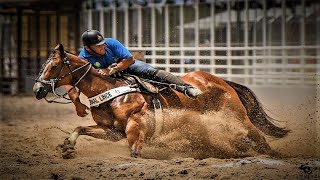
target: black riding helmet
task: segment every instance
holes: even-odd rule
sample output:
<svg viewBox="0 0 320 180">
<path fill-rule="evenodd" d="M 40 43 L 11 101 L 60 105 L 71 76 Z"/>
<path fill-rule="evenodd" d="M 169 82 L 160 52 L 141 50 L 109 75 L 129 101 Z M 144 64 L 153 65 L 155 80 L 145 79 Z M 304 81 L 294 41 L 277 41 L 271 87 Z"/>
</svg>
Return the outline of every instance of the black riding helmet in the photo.
<svg viewBox="0 0 320 180">
<path fill-rule="evenodd" d="M 83 43 L 84 46 L 95 45 L 101 45 L 105 43 L 105 39 L 104 38 L 99 31 L 93 30 L 89 30 L 85 31 L 82 35 L 82 39 Z"/>
</svg>

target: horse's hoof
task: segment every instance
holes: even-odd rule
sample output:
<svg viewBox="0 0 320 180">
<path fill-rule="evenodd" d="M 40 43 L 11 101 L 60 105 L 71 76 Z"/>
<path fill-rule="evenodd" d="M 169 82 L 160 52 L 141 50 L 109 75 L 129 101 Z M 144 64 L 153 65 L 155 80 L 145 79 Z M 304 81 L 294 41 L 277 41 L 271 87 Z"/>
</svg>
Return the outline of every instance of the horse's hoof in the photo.
<svg viewBox="0 0 320 180">
<path fill-rule="evenodd" d="M 277 151 L 270 149 L 272 150 L 269 150 L 267 154 L 272 157 L 281 158 L 285 158 L 285 156 L 281 153 Z"/>
<path fill-rule="evenodd" d="M 131 157 L 136 158 L 138 158 L 139 154 L 140 153 L 136 150 L 131 150 Z"/>
<path fill-rule="evenodd" d="M 74 158 L 75 151 L 74 147 L 68 146 L 63 145 L 65 144 L 61 144 L 57 146 L 57 149 L 61 155 L 62 155 L 63 159 L 69 159 Z"/>
<path fill-rule="evenodd" d="M 74 158 L 74 151 L 75 153 L 74 145 L 70 144 L 70 141 L 67 139 L 69 138 L 65 139 L 63 144 L 59 144 L 56 148 L 65 160 L 66 159 Z"/>
<path fill-rule="evenodd" d="M 73 149 L 69 149 L 66 151 L 61 153 L 61 154 L 64 160 L 65 159 L 71 159 L 75 157 L 75 150 Z"/>
</svg>

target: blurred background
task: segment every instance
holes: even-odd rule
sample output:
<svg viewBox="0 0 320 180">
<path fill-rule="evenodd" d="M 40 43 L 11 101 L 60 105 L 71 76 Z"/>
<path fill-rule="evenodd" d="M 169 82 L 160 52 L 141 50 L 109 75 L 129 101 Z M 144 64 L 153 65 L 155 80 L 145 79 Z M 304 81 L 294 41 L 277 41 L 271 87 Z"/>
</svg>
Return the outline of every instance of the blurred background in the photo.
<svg viewBox="0 0 320 180">
<path fill-rule="evenodd" d="M 309 0 L 67 0 L 0 0 L 0 65 L 1 93 L 8 94 L 31 93 L 34 80 L 39 71 L 41 66 L 57 43 L 62 43 L 66 50 L 77 53 L 82 46 L 81 33 L 88 29 L 97 29 L 106 37 L 116 38 L 131 50 L 137 59 L 143 60 L 152 65 L 180 76 L 191 71 L 201 70 L 214 74 L 220 77 L 253 87 L 311 87 L 316 89 L 320 60 L 320 2 Z"/>
</svg>

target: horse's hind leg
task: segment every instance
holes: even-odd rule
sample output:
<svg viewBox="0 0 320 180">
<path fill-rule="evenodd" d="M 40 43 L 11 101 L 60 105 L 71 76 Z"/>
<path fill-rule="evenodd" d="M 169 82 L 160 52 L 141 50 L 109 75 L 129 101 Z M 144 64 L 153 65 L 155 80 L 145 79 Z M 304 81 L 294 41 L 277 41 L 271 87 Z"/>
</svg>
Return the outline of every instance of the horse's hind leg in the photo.
<svg viewBox="0 0 320 180">
<path fill-rule="evenodd" d="M 233 103 L 229 104 L 229 107 L 235 114 L 240 120 L 244 120 L 242 122 L 244 126 L 248 131 L 247 136 L 251 142 L 251 148 L 255 151 L 261 154 L 271 154 L 272 151 L 270 146 L 267 142 L 265 138 L 260 132 L 254 125 L 251 121 L 247 114 L 247 112 L 245 108 L 242 104 L 240 100 L 234 98 Z"/>
<path fill-rule="evenodd" d="M 68 138 L 65 139 L 63 144 L 59 145 L 60 150 L 62 155 L 64 159 L 72 158 L 74 155 L 74 147 L 76 143 L 77 138 L 81 135 L 87 135 L 96 138 L 102 139 L 106 139 L 112 141 L 118 141 L 124 138 L 126 138 L 125 137 L 124 133 L 122 133 L 115 129 L 104 128 L 104 127 L 97 125 L 93 125 L 95 126 L 80 126 L 75 129 Z"/>
<path fill-rule="evenodd" d="M 144 141 L 145 137 L 145 130 L 144 125 L 133 120 L 129 120 L 126 128 L 126 132 L 127 138 L 129 145 L 131 156 L 132 157 L 138 157 L 140 154 L 140 150 L 142 149 L 142 145 Z"/>
<path fill-rule="evenodd" d="M 248 138 L 252 140 L 253 143 L 252 148 L 259 153 L 264 154 L 268 154 L 272 153 L 271 147 L 270 147 L 265 138 L 251 122 L 247 116 L 245 118 L 245 123 L 248 129 L 248 135 L 247 133 Z"/>
</svg>

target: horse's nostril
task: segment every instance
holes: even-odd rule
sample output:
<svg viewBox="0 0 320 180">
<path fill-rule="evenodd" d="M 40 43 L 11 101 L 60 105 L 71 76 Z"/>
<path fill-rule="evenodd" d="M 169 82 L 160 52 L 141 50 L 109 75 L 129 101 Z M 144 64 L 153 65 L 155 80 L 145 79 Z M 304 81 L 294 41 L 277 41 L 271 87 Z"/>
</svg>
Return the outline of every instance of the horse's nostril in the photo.
<svg viewBox="0 0 320 180">
<path fill-rule="evenodd" d="M 39 87 L 36 91 L 36 95 L 38 95 L 42 92 L 44 88 L 43 87 Z"/>
<path fill-rule="evenodd" d="M 46 94 L 44 90 L 44 86 L 43 88 L 42 86 L 34 89 L 34 93 L 36 97 L 38 100 L 44 98 Z"/>
</svg>

